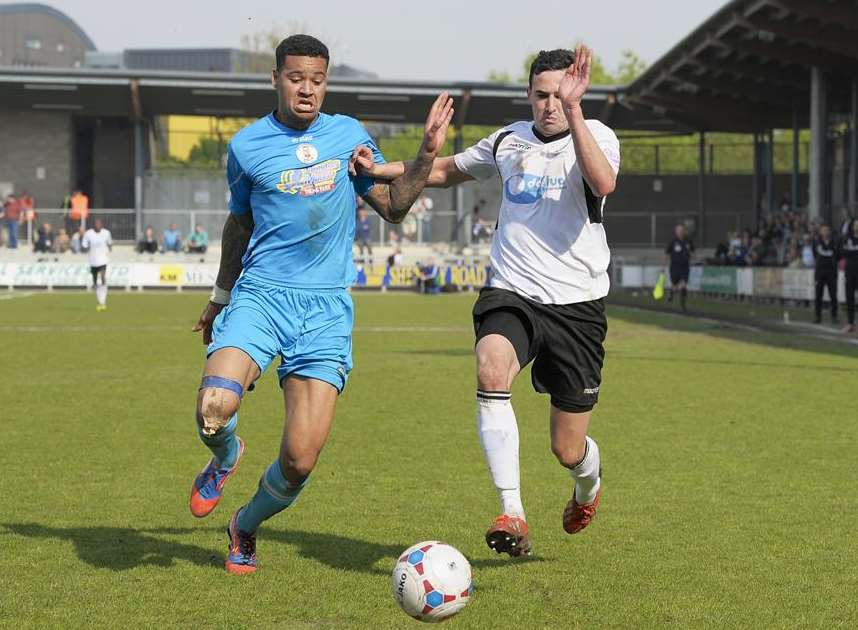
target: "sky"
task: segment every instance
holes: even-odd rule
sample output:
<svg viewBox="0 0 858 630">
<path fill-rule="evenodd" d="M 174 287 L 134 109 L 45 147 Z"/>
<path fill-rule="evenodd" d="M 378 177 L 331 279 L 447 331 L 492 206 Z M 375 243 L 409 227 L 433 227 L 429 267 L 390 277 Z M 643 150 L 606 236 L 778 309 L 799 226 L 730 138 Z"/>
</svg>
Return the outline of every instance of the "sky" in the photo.
<svg viewBox="0 0 858 630">
<path fill-rule="evenodd" d="M 113 0 L 110 4 L 93 0 L 43 0 L 75 20 L 101 51 L 119 51 L 127 48 L 172 47 L 240 47 L 241 35 L 276 29 L 288 36 L 296 26 L 325 40 L 332 52 L 332 63 L 344 63 L 378 74 L 380 78 L 421 81 L 484 81 L 491 71 L 508 71 L 513 78 L 518 77 L 527 54 L 543 49 L 570 47 L 579 40 L 591 46 L 610 71 L 616 67 L 623 49 L 631 49 L 651 64 L 725 3 L 727 0 L 696 0 L 687 3 L 676 0 L 604 0 L 597 2 L 542 0 L 494 1 L 442 0 L 383 2 L 332 0 L 296 2 L 292 0 L 241 0 L 230 2 L 190 0 Z"/>
</svg>

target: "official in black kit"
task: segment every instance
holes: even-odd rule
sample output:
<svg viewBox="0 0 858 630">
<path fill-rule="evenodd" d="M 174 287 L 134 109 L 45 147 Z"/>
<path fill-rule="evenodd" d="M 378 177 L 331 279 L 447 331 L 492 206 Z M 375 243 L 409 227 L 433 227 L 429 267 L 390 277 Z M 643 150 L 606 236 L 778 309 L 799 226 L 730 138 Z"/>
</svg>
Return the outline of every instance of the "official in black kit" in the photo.
<svg viewBox="0 0 858 630">
<path fill-rule="evenodd" d="M 839 245 L 831 230 L 830 225 L 821 225 L 819 235 L 813 240 L 813 251 L 815 262 L 815 323 L 821 323 L 823 300 L 823 295 L 826 288 L 830 299 L 831 319 L 832 323 L 836 323 L 838 318 L 837 282 L 838 276 L 837 264 L 839 257 Z"/>
<path fill-rule="evenodd" d="M 675 290 L 679 288 L 682 311 L 686 310 L 687 287 L 690 271 L 691 258 L 695 250 L 693 242 L 688 238 L 687 231 L 684 225 L 680 224 L 675 227 L 675 238 L 669 242 L 665 249 L 664 265 L 669 262 L 669 271 L 671 286 L 669 293 L 668 302 L 673 300 Z"/>
<path fill-rule="evenodd" d="M 858 289 L 858 219 L 854 219 L 849 223 L 849 227 L 841 247 L 841 255 L 846 260 L 845 273 L 846 297 L 848 325 L 844 332 L 851 333 L 858 332 L 855 323 L 855 294 Z"/>
</svg>

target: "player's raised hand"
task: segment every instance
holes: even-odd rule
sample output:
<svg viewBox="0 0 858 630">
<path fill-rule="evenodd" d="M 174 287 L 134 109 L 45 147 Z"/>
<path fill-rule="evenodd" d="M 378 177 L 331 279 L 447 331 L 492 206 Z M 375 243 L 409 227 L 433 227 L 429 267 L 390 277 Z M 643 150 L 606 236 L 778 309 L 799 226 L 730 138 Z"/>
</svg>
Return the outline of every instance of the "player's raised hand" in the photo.
<svg viewBox="0 0 858 630">
<path fill-rule="evenodd" d="M 447 130 L 454 114 L 453 101 L 445 90 L 437 98 L 430 109 L 425 125 L 425 131 L 422 150 L 433 158 L 439 153 L 445 142 L 446 138 Z"/>
<path fill-rule="evenodd" d="M 216 317 L 226 305 L 208 302 L 201 314 L 198 321 L 191 330 L 194 332 L 203 332 L 203 341 L 204 345 L 209 345 L 212 341 L 212 329 L 213 323 Z"/>
<path fill-rule="evenodd" d="M 348 171 L 352 176 L 365 175 L 371 176 L 373 167 L 375 163 L 374 160 L 372 150 L 368 147 L 364 145 L 358 145 L 354 150 L 349 162 Z"/>
<path fill-rule="evenodd" d="M 577 45 L 574 61 L 567 69 L 559 87 L 560 100 L 565 107 L 575 107 L 579 105 L 589 86 L 593 53 L 591 49 L 583 45 Z"/>
</svg>

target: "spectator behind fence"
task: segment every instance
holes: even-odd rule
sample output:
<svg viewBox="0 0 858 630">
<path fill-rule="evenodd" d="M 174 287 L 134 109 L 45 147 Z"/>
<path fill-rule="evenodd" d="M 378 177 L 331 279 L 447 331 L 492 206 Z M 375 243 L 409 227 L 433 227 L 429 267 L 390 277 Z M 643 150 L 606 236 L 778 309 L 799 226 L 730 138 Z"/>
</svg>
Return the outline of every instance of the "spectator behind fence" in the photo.
<svg viewBox="0 0 858 630">
<path fill-rule="evenodd" d="M 71 249 L 74 254 L 79 254 L 83 252 L 83 238 L 85 234 L 85 229 L 80 225 L 74 232 L 71 238 L 71 242 L 70 243 Z"/>
<path fill-rule="evenodd" d="M 417 289 L 418 293 L 424 293 L 429 294 L 438 293 L 440 289 L 439 267 L 433 258 L 429 258 L 424 264 L 419 265 L 419 273 L 417 277 Z"/>
<path fill-rule="evenodd" d="M 841 252 L 845 260 L 845 283 L 848 324 L 844 332 L 853 333 L 857 331 L 855 323 L 855 294 L 858 289 L 858 219 L 853 219 L 849 225 L 849 229 L 845 238 L 842 243 Z"/>
<path fill-rule="evenodd" d="M 171 223 L 168 230 L 164 231 L 162 240 L 163 252 L 181 252 L 182 244 L 182 237 L 181 233 L 178 229 L 176 223 Z"/>
<path fill-rule="evenodd" d="M 831 323 L 837 323 L 838 319 L 837 284 L 838 277 L 837 266 L 839 255 L 839 245 L 836 238 L 832 233 L 830 226 L 823 224 L 820 229 L 820 233 L 813 243 L 813 252 L 815 260 L 815 323 L 821 323 L 823 298 L 824 290 L 828 290 L 830 301 Z"/>
<path fill-rule="evenodd" d="M 394 267 L 402 264 L 403 258 L 401 247 L 398 245 L 396 245 L 393 252 L 388 256 L 387 260 L 387 264 L 390 269 Z"/>
<path fill-rule="evenodd" d="M 801 255 L 802 265 L 805 268 L 813 268 L 815 265 L 815 259 L 813 249 L 813 240 L 812 236 L 808 234 L 803 237 L 803 242 Z"/>
<path fill-rule="evenodd" d="M 71 232 L 83 226 L 89 214 L 89 199 L 87 195 L 80 190 L 75 190 L 71 196 L 69 201 L 70 207 L 66 222 L 66 229 Z"/>
<path fill-rule="evenodd" d="M 18 242 L 18 229 L 21 212 L 21 207 L 19 201 L 13 194 L 9 194 L 5 201 L 2 214 L 8 233 L 7 248 L 16 250 Z"/>
<path fill-rule="evenodd" d="M 32 236 L 32 227 L 37 218 L 37 215 L 35 211 L 35 201 L 26 189 L 18 199 L 21 209 L 21 220 L 25 222 L 28 225 L 27 234 Z"/>
<path fill-rule="evenodd" d="M 366 210 L 362 207 L 358 207 L 355 236 L 359 251 L 360 256 L 364 257 L 364 248 L 370 256 L 370 262 L 372 257 L 371 236 L 371 225 Z"/>
<path fill-rule="evenodd" d="M 187 242 L 187 252 L 193 254 L 204 254 L 207 250 L 209 241 L 207 232 L 205 230 L 202 225 L 197 225 L 194 232 L 189 235 Z"/>
<path fill-rule="evenodd" d="M 138 243 L 136 248 L 138 253 L 142 254 L 146 253 L 151 254 L 157 253 L 159 248 L 157 239 L 156 238 L 152 226 L 147 226 L 141 239 Z"/>
<path fill-rule="evenodd" d="M 70 249 L 71 241 L 67 232 L 64 227 L 58 230 L 57 236 L 55 240 L 55 252 L 61 254 L 66 252 Z"/>
<path fill-rule="evenodd" d="M 52 228 L 49 223 L 45 223 L 38 229 L 36 241 L 33 246 L 33 251 L 36 253 L 49 253 L 54 251 L 55 240 Z"/>
</svg>

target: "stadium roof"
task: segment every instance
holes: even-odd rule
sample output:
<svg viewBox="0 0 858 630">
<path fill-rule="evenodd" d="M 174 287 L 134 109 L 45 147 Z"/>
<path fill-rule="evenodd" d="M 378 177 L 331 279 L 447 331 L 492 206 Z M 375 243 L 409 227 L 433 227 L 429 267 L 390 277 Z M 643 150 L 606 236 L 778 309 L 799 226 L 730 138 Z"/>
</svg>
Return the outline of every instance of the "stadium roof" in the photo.
<svg viewBox="0 0 858 630">
<path fill-rule="evenodd" d="M 850 111 L 850 83 L 858 74 L 858 2 L 851 0 L 732 0 L 676 45 L 625 90 L 621 101 L 640 112 L 648 111 L 666 116 L 697 130 L 750 132 L 792 127 L 795 112 L 799 126 L 807 128 L 810 108 L 811 68 L 817 66 L 836 80 L 829 81 L 829 111 L 844 113 Z"/>
<path fill-rule="evenodd" d="M 96 50 L 96 46 L 90 38 L 76 22 L 64 13 L 50 6 L 40 3 L 16 3 L 14 4 L 4 4 L 0 5 L 0 15 L 7 15 L 28 13 L 48 15 L 67 25 L 83 42 L 89 50 Z"/>
<path fill-rule="evenodd" d="M 10 108 L 78 112 L 82 115 L 144 117 L 182 114 L 233 117 L 258 117 L 274 108 L 275 97 L 268 75 L 251 75 L 128 70 L 58 69 L 0 67 L 0 90 L 4 94 L 3 107 Z M 448 90 L 456 101 L 458 125 L 499 125 L 532 117 L 523 86 L 509 86 L 490 83 L 427 83 L 370 80 L 333 77 L 329 80 L 325 111 L 348 114 L 365 121 L 396 123 L 422 123 L 433 99 L 443 90 Z M 622 88 L 614 86 L 593 86 L 585 97 L 584 107 L 588 117 L 597 118 L 616 129 L 674 132 L 687 130 L 668 118 L 644 109 L 635 111 L 621 104 Z"/>
</svg>

